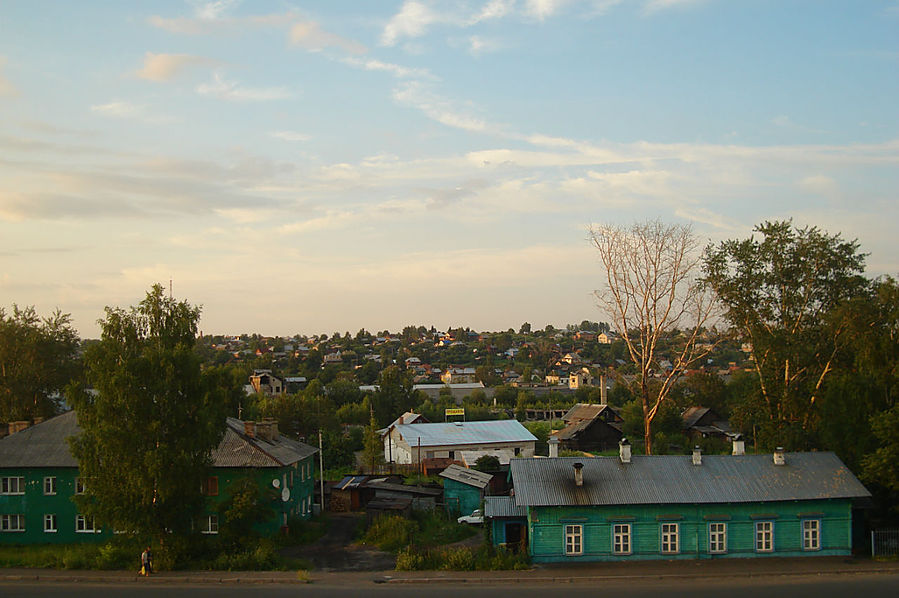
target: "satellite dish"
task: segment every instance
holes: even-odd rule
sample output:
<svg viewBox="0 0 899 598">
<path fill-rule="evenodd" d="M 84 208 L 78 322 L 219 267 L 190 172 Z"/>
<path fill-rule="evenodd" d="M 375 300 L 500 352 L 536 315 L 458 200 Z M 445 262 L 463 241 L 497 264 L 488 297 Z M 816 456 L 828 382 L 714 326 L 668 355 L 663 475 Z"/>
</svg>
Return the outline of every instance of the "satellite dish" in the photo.
<svg viewBox="0 0 899 598">
<path fill-rule="evenodd" d="M 276 478 L 272 480 L 272 486 L 277 489 L 278 488 L 280 487 L 280 480 Z"/>
<path fill-rule="evenodd" d="M 284 489 L 283 487 L 281 494 L 281 498 L 283 502 L 288 502 L 290 498 L 290 491 L 286 486 Z"/>
</svg>

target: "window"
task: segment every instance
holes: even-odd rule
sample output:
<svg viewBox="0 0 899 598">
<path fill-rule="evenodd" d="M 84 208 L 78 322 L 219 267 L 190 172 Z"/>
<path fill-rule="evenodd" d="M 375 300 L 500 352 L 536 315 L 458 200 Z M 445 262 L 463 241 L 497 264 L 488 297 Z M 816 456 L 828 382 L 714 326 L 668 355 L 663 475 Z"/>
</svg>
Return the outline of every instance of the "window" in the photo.
<svg viewBox="0 0 899 598">
<path fill-rule="evenodd" d="M 44 478 L 43 487 L 43 493 L 46 495 L 56 495 L 56 476 L 49 476 Z"/>
<path fill-rule="evenodd" d="M 811 551 L 814 550 L 820 550 L 820 520 L 814 519 L 807 519 L 802 521 L 803 545 L 803 550 Z"/>
<path fill-rule="evenodd" d="M 82 477 L 75 477 L 75 494 L 84 494 L 86 489 Z"/>
<path fill-rule="evenodd" d="M 76 515 L 75 530 L 78 533 L 96 533 L 100 530 L 96 528 L 93 519 L 80 514 Z"/>
<path fill-rule="evenodd" d="M 769 521 L 760 521 L 755 523 L 756 539 L 756 552 L 772 552 L 774 548 L 773 541 L 773 522 Z"/>
<path fill-rule="evenodd" d="M 661 526 L 661 552 L 664 554 L 675 554 L 679 552 L 679 524 L 675 523 L 663 523 Z"/>
<path fill-rule="evenodd" d="M 24 514 L 5 514 L 0 516 L 0 532 L 24 532 L 25 530 Z"/>
<path fill-rule="evenodd" d="M 201 486 L 201 493 L 206 496 L 218 496 L 218 478 L 214 476 L 206 478 L 203 482 Z"/>
<path fill-rule="evenodd" d="M 720 522 L 709 523 L 709 541 L 708 552 L 714 554 L 722 554 L 727 552 L 727 524 Z"/>
<path fill-rule="evenodd" d="M 631 524 L 613 524 L 613 554 L 622 555 L 631 554 Z"/>
<path fill-rule="evenodd" d="M 4 477 L 0 479 L 0 494 L 7 495 L 11 495 L 24 494 L 24 477 Z"/>
<path fill-rule="evenodd" d="M 54 533 L 58 531 L 57 526 L 57 518 L 55 514 L 45 514 L 43 526 L 44 532 L 50 533 Z"/>
<path fill-rule="evenodd" d="M 204 528 L 200 531 L 204 534 L 218 534 L 219 529 L 218 518 L 217 514 L 211 514 L 206 517 L 204 521 Z"/>
<path fill-rule="evenodd" d="M 583 554 L 583 525 L 565 525 L 565 555 L 579 555 Z"/>
</svg>

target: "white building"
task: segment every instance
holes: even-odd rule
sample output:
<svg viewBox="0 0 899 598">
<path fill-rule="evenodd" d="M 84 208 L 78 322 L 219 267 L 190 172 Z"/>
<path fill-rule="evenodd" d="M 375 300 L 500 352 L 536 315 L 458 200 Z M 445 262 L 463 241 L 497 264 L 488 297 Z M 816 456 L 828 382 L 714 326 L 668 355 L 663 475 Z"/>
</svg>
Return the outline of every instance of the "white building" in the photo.
<svg viewBox="0 0 899 598">
<path fill-rule="evenodd" d="M 386 429 L 383 437 L 385 461 L 389 463 L 406 464 L 418 463 L 425 459 L 438 458 L 462 459 L 462 451 L 476 451 L 491 452 L 509 450 L 514 456 L 527 457 L 534 457 L 536 438 L 516 420 L 500 420 L 494 421 L 398 424 Z"/>
</svg>

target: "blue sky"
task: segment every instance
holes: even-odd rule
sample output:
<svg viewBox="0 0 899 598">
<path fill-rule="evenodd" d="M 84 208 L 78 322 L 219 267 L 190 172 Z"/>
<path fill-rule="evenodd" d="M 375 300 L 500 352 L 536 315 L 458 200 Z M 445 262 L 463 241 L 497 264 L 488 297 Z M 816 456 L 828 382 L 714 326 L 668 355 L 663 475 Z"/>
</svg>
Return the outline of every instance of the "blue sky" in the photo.
<svg viewBox="0 0 899 598">
<path fill-rule="evenodd" d="M 899 273 L 895 223 L 899 221 L 899 2 L 892 0 L 538 0 L 309 2 L 219 0 L 214 2 L 5 2 L 0 8 L 0 303 L 70 311 L 82 336 L 96 336 L 104 305 L 134 305 L 152 283 L 174 279 L 175 295 L 204 306 L 202 329 L 209 333 L 307 334 L 402 328 L 406 323 L 502 330 L 529 321 L 537 327 L 604 319 L 591 296 L 602 276 L 585 231 L 592 222 L 628 223 L 649 218 L 692 225 L 703 241 L 747 237 L 757 222 L 785 218 L 860 240 L 872 275 Z"/>
</svg>

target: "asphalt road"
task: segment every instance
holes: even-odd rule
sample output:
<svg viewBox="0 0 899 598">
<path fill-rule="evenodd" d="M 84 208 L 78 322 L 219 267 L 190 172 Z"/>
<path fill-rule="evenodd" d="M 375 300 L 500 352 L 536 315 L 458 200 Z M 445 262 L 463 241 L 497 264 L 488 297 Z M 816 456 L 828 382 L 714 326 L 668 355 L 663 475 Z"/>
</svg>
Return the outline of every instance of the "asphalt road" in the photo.
<svg viewBox="0 0 899 598">
<path fill-rule="evenodd" d="M 810 596 L 817 598 L 846 598 L 847 594 L 869 598 L 899 596 L 899 574 L 873 574 L 796 576 L 787 578 L 766 579 L 762 577 L 721 579 L 639 580 L 604 582 L 601 587 L 586 583 L 552 584 L 510 584 L 493 586 L 478 584 L 378 584 L 367 582 L 349 587 L 317 584 L 303 585 L 152 585 L 135 582 L 116 584 L 64 583 L 47 583 L 43 584 L 18 582 L 0 584 L 0 596 L 7 598 L 54 596 L 77 598 L 96 598 L 99 593 L 119 597 L 150 597 L 165 594 L 166 598 L 259 596 L 269 598 L 290 597 L 364 597 L 381 595 L 399 598 L 420 598 L 424 593 L 430 598 L 456 598 L 462 594 L 469 598 L 476 598 L 514 594 L 516 598 L 546 598 L 550 595 L 563 595 L 567 598 L 595 597 L 599 594 L 616 598 L 696 598 L 700 596 L 716 595 L 732 598 L 791 598 Z"/>
</svg>

